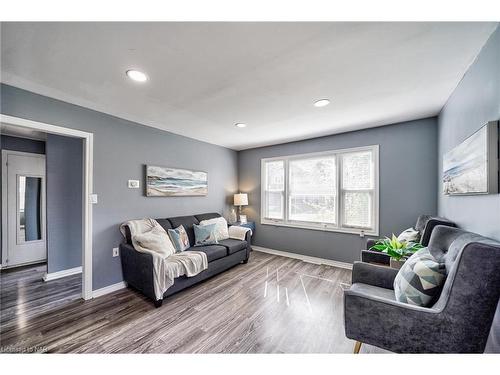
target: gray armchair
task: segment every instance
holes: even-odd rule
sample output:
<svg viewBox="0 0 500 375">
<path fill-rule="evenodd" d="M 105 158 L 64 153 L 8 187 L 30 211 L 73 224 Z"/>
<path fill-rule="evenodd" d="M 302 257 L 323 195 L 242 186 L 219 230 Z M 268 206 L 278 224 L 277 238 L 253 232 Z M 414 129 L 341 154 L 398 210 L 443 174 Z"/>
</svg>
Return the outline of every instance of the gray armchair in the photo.
<svg viewBox="0 0 500 375">
<path fill-rule="evenodd" d="M 439 298 L 432 307 L 420 307 L 399 302 L 394 298 L 393 281 L 398 271 L 387 267 L 359 262 L 354 263 L 352 277 L 352 287 L 344 292 L 344 315 L 346 336 L 358 342 L 355 350 L 359 348 L 359 343 L 365 343 L 395 352 L 404 353 L 480 353 L 484 350 L 500 295 L 500 243 L 473 233 L 446 226 L 437 226 L 432 233 L 428 246 L 434 256 L 445 263 L 447 278 Z"/>
<path fill-rule="evenodd" d="M 454 227 L 457 226 L 453 222 L 447 219 L 440 217 L 429 215 L 420 215 L 417 219 L 415 226 L 415 229 L 420 232 L 420 244 L 427 246 L 434 228 L 438 225 L 442 225 Z M 368 239 L 366 249 L 361 251 L 361 259 L 363 262 L 380 264 L 389 265 L 390 261 L 390 257 L 387 254 L 376 251 L 368 250 L 378 241 L 374 239 Z"/>
</svg>

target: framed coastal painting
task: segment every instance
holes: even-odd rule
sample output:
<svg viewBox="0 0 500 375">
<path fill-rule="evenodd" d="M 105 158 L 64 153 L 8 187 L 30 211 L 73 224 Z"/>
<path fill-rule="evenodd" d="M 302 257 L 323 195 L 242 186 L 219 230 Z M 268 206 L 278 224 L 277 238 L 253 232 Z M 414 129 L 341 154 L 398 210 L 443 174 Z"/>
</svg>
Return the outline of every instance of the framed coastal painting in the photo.
<svg viewBox="0 0 500 375">
<path fill-rule="evenodd" d="M 498 146 L 499 132 L 498 121 L 488 123 L 443 156 L 443 193 L 447 195 L 464 195 L 487 194 L 494 194 L 498 193 Z"/>
<path fill-rule="evenodd" d="M 147 165 L 146 168 L 146 195 L 150 197 L 187 196 L 206 196 L 208 193 L 208 176 L 207 172 L 165 167 Z"/>
</svg>

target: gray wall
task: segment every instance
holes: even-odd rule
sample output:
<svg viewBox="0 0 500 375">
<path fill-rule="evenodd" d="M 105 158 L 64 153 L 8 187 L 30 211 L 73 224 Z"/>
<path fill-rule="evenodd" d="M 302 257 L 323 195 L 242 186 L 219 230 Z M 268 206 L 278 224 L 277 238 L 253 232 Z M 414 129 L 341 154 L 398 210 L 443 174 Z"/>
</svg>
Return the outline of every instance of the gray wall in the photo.
<svg viewBox="0 0 500 375">
<path fill-rule="evenodd" d="M 455 90 L 438 117 L 439 177 L 439 187 L 438 212 L 442 215 L 454 220 L 460 227 L 500 240 L 500 194 L 477 196 L 446 196 L 441 193 L 442 186 L 441 175 L 443 154 L 459 144 L 489 121 L 500 119 L 500 27 L 490 38 L 478 57 Z"/>
<path fill-rule="evenodd" d="M 122 242 L 118 227 L 120 223 L 129 219 L 148 217 L 165 217 L 214 211 L 222 213 L 226 209 L 231 195 L 237 191 L 237 152 L 228 149 L 148 127 L 88 109 L 35 94 L 7 85 L 1 85 L 1 110 L 3 114 L 49 123 L 94 133 L 94 192 L 98 195 L 99 203 L 93 206 L 93 288 L 98 289 L 122 281 L 120 258 L 112 258 L 112 249 Z M 149 198 L 144 196 L 143 189 L 127 189 L 127 179 L 140 179 L 142 188 L 144 182 L 143 169 L 144 164 L 162 165 L 207 171 L 209 178 L 209 194 L 204 197 Z"/>
<path fill-rule="evenodd" d="M 437 127 L 435 117 L 404 123 L 278 145 L 241 151 L 239 155 L 239 186 L 241 191 L 249 194 L 249 205 L 244 211 L 250 219 L 256 222 L 255 244 L 259 246 L 345 262 L 352 262 L 359 259 L 360 251 L 366 244 L 366 238 L 362 239 L 359 235 L 282 227 L 260 224 L 260 164 L 262 158 L 339 149 L 378 144 L 380 149 L 380 235 L 388 235 L 399 232 L 414 225 L 419 214 L 435 214 L 437 209 L 437 184 L 435 171 L 437 163 Z"/>
<path fill-rule="evenodd" d="M 3 135 L 1 137 L 1 149 L 25 152 L 41 154 L 45 154 L 45 143 L 44 141 L 28 139 L 11 136 Z"/>
<path fill-rule="evenodd" d="M 461 228 L 500 240 L 500 194 L 477 196 L 445 196 L 441 193 L 442 189 L 441 176 L 443 154 L 450 150 L 489 121 L 500 119 L 500 28 L 497 28 L 481 51 L 478 57 L 455 90 L 438 117 L 438 152 L 439 156 L 438 173 L 439 178 L 438 195 L 438 211 L 440 215 L 447 217 L 456 222 Z M 497 310 L 494 324 L 487 347 L 487 351 L 500 352 L 500 303 Z"/>
<path fill-rule="evenodd" d="M 47 225 L 47 248 L 48 272 L 50 273 L 77 267 L 82 265 L 82 205 L 83 183 L 83 141 L 80 139 L 48 134 L 46 144 L 46 175 Z"/>
</svg>

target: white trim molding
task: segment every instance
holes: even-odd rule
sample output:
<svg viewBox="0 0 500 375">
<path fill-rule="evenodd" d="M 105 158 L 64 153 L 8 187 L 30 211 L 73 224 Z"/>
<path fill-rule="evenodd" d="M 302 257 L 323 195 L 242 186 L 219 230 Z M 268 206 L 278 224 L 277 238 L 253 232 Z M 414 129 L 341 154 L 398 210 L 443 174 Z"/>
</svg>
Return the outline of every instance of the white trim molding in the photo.
<svg viewBox="0 0 500 375">
<path fill-rule="evenodd" d="M 108 294 L 127 287 L 127 283 L 123 281 L 121 282 L 104 287 L 93 291 L 92 297 L 95 298 Z"/>
<path fill-rule="evenodd" d="M 43 277 L 43 279 L 45 282 L 53 280 L 58 279 L 72 275 L 82 273 L 83 268 L 81 266 L 73 268 L 59 271 L 50 273 L 46 273 Z"/>
<path fill-rule="evenodd" d="M 82 131 L 75 129 L 44 123 L 6 115 L 0 113 L 0 121 L 1 123 L 35 130 L 52 134 L 75 137 L 83 139 L 84 149 L 84 153 L 83 157 L 84 161 L 83 192 L 82 202 L 83 208 L 83 218 L 82 243 L 83 247 L 82 262 L 82 298 L 86 300 L 91 299 L 93 295 L 92 288 L 92 225 L 92 206 L 90 196 L 93 192 L 93 133 Z"/>
<path fill-rule="evenodd" d="M 255 246 L 252 245 L 252 249 L 256 251 L 274 255 L 286 257 L 301 260 L 305 262 L 317 264 L 321 264 L 340 268 L 352 270 L 353 264 L 322 258 L 304 255 L 302 254 L 288 252 L 266 248 L 265 247 Z"/>
</svg>

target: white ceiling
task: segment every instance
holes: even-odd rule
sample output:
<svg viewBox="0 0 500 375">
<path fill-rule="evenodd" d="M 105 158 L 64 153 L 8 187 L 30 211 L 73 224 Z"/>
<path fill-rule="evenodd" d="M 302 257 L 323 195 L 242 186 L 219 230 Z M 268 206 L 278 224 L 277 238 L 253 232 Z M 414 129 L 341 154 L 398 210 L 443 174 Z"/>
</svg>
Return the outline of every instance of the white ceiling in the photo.
<svg viewBox="0 0 500 375">
<path fill-rule="evenodd" d="M 294 23 L 1 23 L 1 80 L 5 83 L 175 133 L 238 150 L 331 134 L 437 115 L 448 98 L 498 23 Z M 124 73 L 129 67 L 143 70 L 151 78 L 146 84 L 138 84 L 127 79 Z M 316 108 L 311 104 L 317 99 L 326 97 L 333 101 L 328 107 Z M 248 123 L 248 128 L 238 129 L 233 125 L 237 122 Z"/>
</svg>

